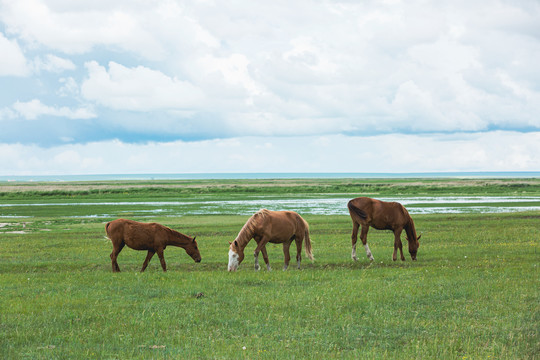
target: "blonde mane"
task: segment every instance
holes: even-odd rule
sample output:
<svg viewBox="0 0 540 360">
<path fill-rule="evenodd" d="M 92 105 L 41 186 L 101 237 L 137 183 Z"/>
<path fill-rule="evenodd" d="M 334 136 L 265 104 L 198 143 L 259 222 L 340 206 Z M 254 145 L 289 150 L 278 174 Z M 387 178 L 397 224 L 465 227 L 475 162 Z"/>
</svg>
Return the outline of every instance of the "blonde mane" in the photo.
<svg viewBox="0 0 540 360">
<path fill-rule="evenodd" d="M 261 209 L 249 218 L 238 234 L 235 240 L 242 249 L 244 248 L 251 239 L 256 229 L 256 226 L 260 224 L 269 214 L 269 210 L 265 209 Z"/>
</svg>

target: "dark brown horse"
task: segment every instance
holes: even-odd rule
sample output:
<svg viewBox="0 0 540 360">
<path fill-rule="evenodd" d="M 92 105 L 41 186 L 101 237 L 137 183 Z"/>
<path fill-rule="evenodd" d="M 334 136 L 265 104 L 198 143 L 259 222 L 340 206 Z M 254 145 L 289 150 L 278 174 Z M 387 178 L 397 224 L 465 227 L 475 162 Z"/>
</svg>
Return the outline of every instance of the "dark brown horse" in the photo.
<svg viewBox="0 0 540 360">
<path fill-rule="evenodd" d="M 290 259 L 289 249 L 293 239 L 296 243 L 297 253 L 296 259 L 298 268 L 300 268 L 302 243 L 304 240 L 306 254 L 312 261 L 313 259 L 308 223 L 298 214 L 291 211 L 273 211 L 262 209 L 249 218 L 237 236 L 234 242 L 230 243 L 228 271 L 235 271 L 244 258 L 244 250 L 250 240 L 255 239 L 257 246 L 254 252 L 255 260 L 255 269 L 259 270 L 258 254 L 261 251 L 268 270 L 271 270 L 265 245 L 269 242 L 272 243 L 282 243 L 285 258 L 284 263 L 284 271 L 288 267 Z"/>
<path fill-rule="evenodd" d="M 141 272 L 145 270 L 149 262 L 156 252 L 160 260 L 163 271 L 167 271 L 163 253 L 164 249 L 168 246 L 176 246 L 184 248 L 187 254 L 197 262 L 201 262 L 201 256 L 195 239 L 164 226 L 156 223 L 142 223 L 130 220 L 122 219 L 117 219 L 106 224 L 106 232 L 113 245 L 113 250 L 110 256 L 112 263 L 112 272 L 120 272 L 117 260 L 118 255 L 125 245 L 135 250 L 147 250 L 148 252 L 142 267 Z"/>
<path fill-rule="evenodd" d="M 386 202 L 365 197 L 359 197 L 348 202 L 348 208 L 353 222 L 352 241 L 352 257 L 356 262 L 356 246 L 358 230 L 361 225 L 361 232 L 360 237 L 365 248 L 367 256 L 370 260 L 374 260 L 367 242 L 367 234 L 370 226 L 378 230 L 392 230 L 394 233 L 394 245 L 393 260 L 396 261 L 397 255 L 397 249 L 399 249 L 402 261 L 405 260 L 402 249 L 402 243 L 400 237 L 402 230 L 406 231 L 409 250 L 412 260 L 416 260 L 420 236 L 416 237 L 416 232 L 413 220 L 406 209 L 400 203 L 394 202 Z"/>
</svg>

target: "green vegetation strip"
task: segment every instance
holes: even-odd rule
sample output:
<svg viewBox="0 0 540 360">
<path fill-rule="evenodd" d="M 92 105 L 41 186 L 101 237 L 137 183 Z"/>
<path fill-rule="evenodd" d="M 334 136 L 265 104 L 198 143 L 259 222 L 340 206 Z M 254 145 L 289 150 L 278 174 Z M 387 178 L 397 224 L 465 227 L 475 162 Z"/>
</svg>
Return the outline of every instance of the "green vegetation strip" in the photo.
<svg viewBox="0 0 540 360">
<path fill-rule="evenodd" d="M 540 178 L 527 179 L 395 179 L 391 180 L 383 179 L 289 179 L 267 180 L 188 180 L 141 182 L 132 181 L 120 182 L 113 181 L 95 182 L 52 182 L 36 183 L 0 182 L 0 200 L 16 200 L 23 201 L 38 198 L 45 199 L 70 199 L 74 201 L 87 200 L 109 200 L 130 199 L 134 201 L 147 198 L 160 199 L 174 199 L 243 198 L 256 195 L 273 196 L 290 196 L 350 194 L 360 194 L 384 196 L 389 195 L 426 196 L 459 195 L 481 195 L 486 196 L 519 195 L 523 196 L 540 195 Z"/>
</svg>

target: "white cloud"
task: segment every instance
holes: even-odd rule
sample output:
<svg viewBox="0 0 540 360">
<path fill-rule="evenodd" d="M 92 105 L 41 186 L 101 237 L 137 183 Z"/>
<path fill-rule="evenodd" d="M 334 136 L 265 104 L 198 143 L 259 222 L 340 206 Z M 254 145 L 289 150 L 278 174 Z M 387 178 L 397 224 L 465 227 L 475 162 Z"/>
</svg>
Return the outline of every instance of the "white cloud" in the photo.
<svg viewBox="0 0 540 360">
<path fill-rule="evenodd" d="M 159 109 L 166 110 L 178 110 L 195 108 L 201 105 L 203 97 L 203 93 L 189 82 L 169 77 L 161 72 L 141 66 L 129 68 L 114 62 L 109 62 L 109 70 L 93 61 L 85 64 L 88 71 L 88 78 L 81 84 L 81 93 L 84 98 L 114 109 L 141 111 L 147 111 Z"/>
<path fill-rule="evenodd" d="M 51 49 L 69 54 L 81 54 L 89 52 L 100 46 L 106 46 L 135 54 L 145 59 L 156 60 L 165 60 L 174 52 L 179 45 L 194 48 L 198 46 L 216 46 L 219 42 L 184 10 L 185 5 L 181 5 L 174 1 L 156 2 L 147 2 L 117 1 L 113 2 L 103 1 L 80 1 L 16 0 L 5 0 L 0 13 L 0 19 L 6 24 L 9 31 L 17 34 L 28 43 L 43 45 Z"/>
<path fill-rule="evenodd" d="M 320 137 L 254 137 L 188 142 L 179 141 L 163 143 L 129 144 L 118 141 L 111 141 L 63 145 L 50 148 L 42 148 L 34 145 L 0 144 L 0 175 L 16 175 L 136 173 L 245 172 L 418 172 L 451 171 L 532 171 L 540 169 L 540 158 L 533 155 L 540 153 L 540 132 L 526 134 L 510 132 L 494 132 L 490 133 L 428 136 L 406 135 L 386 135 L 367 137 L 350 137 L 339 135 Z"/>
<path fill-rule="evenodd" d="M 479 55 L 478 50 L 472 46 L 461 44 L 458 39 L 452 39 L 455 35 L 456 31 L 456 27 L 451 26 L 448 32 L 451 36 L 444 36 L 431 43 L 424 43 L 412 46 L 407 50 L 410 57 L 423 66 L 425 70 L 430 71 L 435 70 L 442 77 L 451 76 L 462 71 L 470 69 L 480 68 Z"/>
<path fill-rule="evenodd" d="M 67 97 L 71 96 L 76 97 L 79 95 L 79 86 L 76 81 L 73 77 L 69 77 L 65 78 L 61 78 L 59 79 L 59 83 L 63 85 L 60 88 L 57 92 L 58 95 L 62 97 Z"/>
<path fill-rule="evenodd" d="M 17 115 L 13 109 L 8 107 L 4 107 L 6 108 L 0 108 L 0 120 L 10 119 L 14 119 L 18 116 Z"/>
<path fill-rule="evenodd" d="M 292 49 L 284 52 L 282 56 L 285 61 L 291 64 L 295 64 L 308 70 L 316 74 L 334 74 L 338 69 L 338 65 L 333 61 L 332 56 L 328 53 L 326 53 L 315 44 L 317 43 L 312 37 L 299 37 L 291 40 Z"/>
<path fill-rule="evenodd" d="M 226 58 L 218 58 L 209 56 L 202 58 L 198 65 L 202 71 L 208 74 L 218 73 L 219 75 L 227 85 L 225 86 L 237 86 L 241 88 L 244 96 L 249 97 L 260 94 L 263 91 L 250 75 L 248 69 L 249 61 L 244 54 L 232 54 Z"/>
<path fill-rule="evenodd" d="M 55 3 L 37 0 L 4 1 L 0 18 L 7 26 L 10 31 L 18 33 L 26 41 L 45 45 L 50 48 L 71 54 L 83 53 L 88 51 L 97 45 L 121 45 L 128 50 L 137 49 L 136 42 L 144 43 L 151 54 L 162 51 L 155 43 L 148 39 L 149 33 L 138 26 L 137 22 L 130 13 L 123 12 L 114 8 L 100 8 L 99 2 L 84 3 L 82 7 L 78 9 L 68 3 Z"/>
<path fill-rule="evenodd" d="M 41 71 L 60 73 L 66 70 L 75 70 L 76 66 L 71 60 L 59 57 L 51 54 L 47 54 L 42 57 L 36 57 L 33 61 L 28 61 L 23 51 L 16 40 L 9 40 L 0 32 L 0 55 L 0 76 L 21 76 L 25 77 L 29 76 L 33 73 L 38 73 Z"/>
<path fill-rule="evenodd" d="M 55 107 L 47 106 L 37 99 L 26 102 L 21 102 L 17 101 L 12 107 L 14 112 L 15 112 L 27 120 L 34 120 L 44 115 L 60 117 L 65 117 L 71 119 L 88 119 L 96 117 L 96 115 L 92 109 L 87 107 L 83 107 L 75 109 L 71 109 L 67 107 Z"/>
<path fill-rule="evenodd" d="M 369 135 L 386 134 L 400 142 L 398 134 L 481 133 L 484 140 L 488 131 L 502 129 L 504 136 L 515 139 L 509 130 L 536 131 L 540 130 L 540 39 L 537 25 L 540 21 L 540 4 L 535 1 L 512 2 L 496 0 L 486 6 L 486 2 L 452 1 L 314 2 L 305 0 L 268 2 L 161 1 L 157 2 L 110 1 L 4 0 L 0 3 L 0 53 L 9 55 L 0 58 L 0 75 L 26 76 L 22 79 L 6 79 L 11 82 L 0 90 L 0 117 L 11 134 L 21 133 L 24 122 L 13 121 L 18 117 L 34 119 L 40 116 L 78 118 L 96 117 L 95 125 L 115 131 L 75 128 L 81 122 L 72 121 L 62 136 L 80 141 L 98 141 L 107 136 L 138 142 L 178 139 L 209 139 L 230 137 L 242 143 L 242 137 L 284 136 L 289 140 L 270 145 L 296 148 L 315 136 L 363 135 L 362 141 L 370 143 Z M 484 144 L 477 150 L 467 141 L 470 165 L 496 161 Z M 519 152 L 516 163 L 505 161 L 509 167 L 535 163 Z M 465 156 L 439 144 L 429 150 Z M 235 158 L 250 158 L 249 150 L 239 148 Z M 418 148 L 409 159 L 422 158 Z M 274 164 L 286 163 L 287 155 L 283 155 Z M 316 160 L 309 152 L 307 156 L 316 168 Z M 412 138 L 429 143 L 429 137 Z M 452 167 L 452 158 L 443 161 Z M 40 136 L 28 136 L 34 142 Z M 354 138 L 343 137 L 345 143 Z"/>
<path fill-rule="evenodd" d="M 0 54 L 2 54 L 0 57 L 0 76 L 26 76 L 30 74 L 30 70 L 26 59 L 17 41 L 7 39 L 0 31 Z"/>
<path fill-rule="evenodd" d="M 50 72 L 59 73 L 68 70 L 75 70 L 76 66 L 71 60 L 63 58 L 51 54 L 47 54 L 42 58 L 38 57 L 33 61 L 33 65 L 34 71 L 38 72 L 42 70 Z"/>
</svg>

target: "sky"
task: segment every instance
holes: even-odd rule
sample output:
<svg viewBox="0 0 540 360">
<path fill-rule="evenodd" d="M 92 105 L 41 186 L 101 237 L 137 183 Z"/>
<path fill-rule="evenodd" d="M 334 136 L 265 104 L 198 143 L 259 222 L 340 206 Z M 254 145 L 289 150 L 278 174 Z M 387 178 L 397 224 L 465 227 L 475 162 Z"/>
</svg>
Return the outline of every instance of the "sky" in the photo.
<svg viewBox="0 0 540 360">
<path fill-rule="evenodd" d="M 255 172 L 343 172 L 540 171 L 540 4 L 539 0 L 345 1 L 252 1 L 34 0 L 0 0 L 0 175 L 117 174 Z"/>
</svg>

